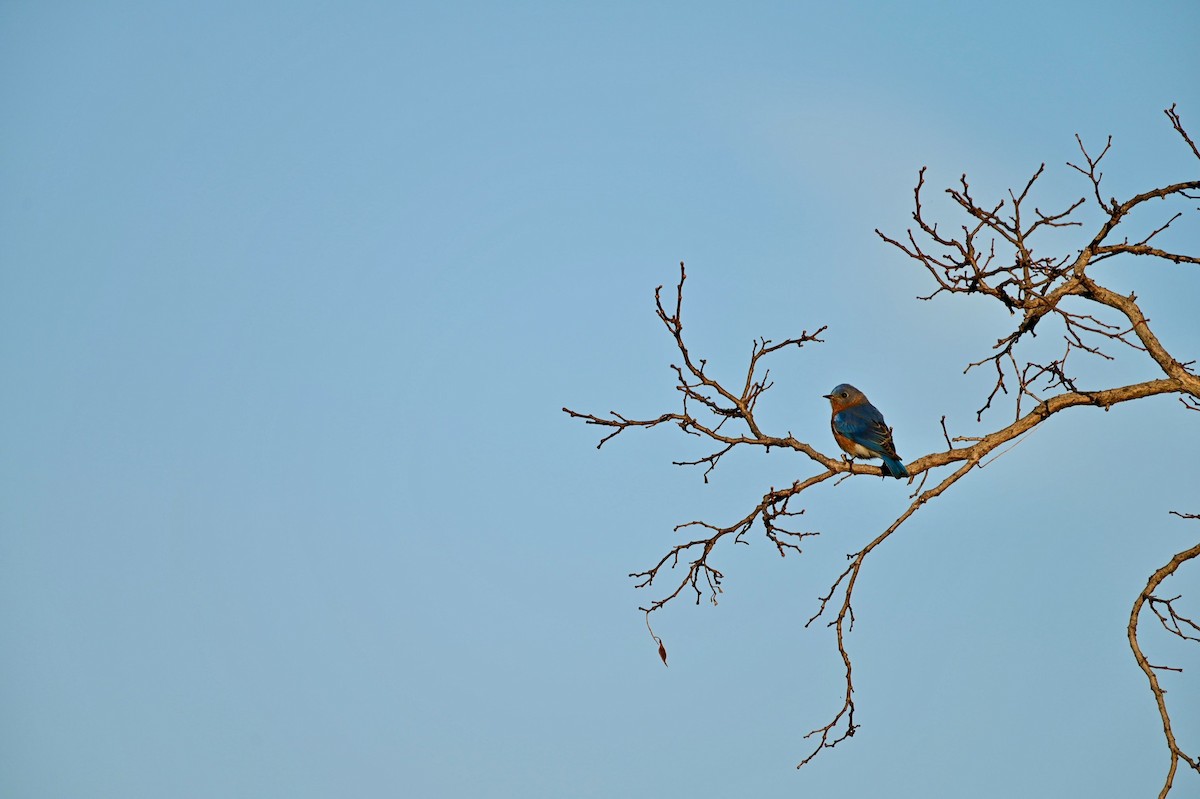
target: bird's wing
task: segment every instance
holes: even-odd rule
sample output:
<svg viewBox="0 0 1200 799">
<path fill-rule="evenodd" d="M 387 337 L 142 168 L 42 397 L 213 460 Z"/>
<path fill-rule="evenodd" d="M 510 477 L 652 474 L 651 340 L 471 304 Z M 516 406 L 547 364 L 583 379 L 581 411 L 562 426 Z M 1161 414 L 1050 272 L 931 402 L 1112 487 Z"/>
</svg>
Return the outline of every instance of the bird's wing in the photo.
<svg viewBox="0 0 1200 799">
<path fill-rule="evenodd" d="M 891 433 L 879 411 L 873 405 L 865 404 L 845 409 L 834 416 L 833 424 L 838 433 L 868 448 L 895 458 L 897 457 Z"/>
</svg>

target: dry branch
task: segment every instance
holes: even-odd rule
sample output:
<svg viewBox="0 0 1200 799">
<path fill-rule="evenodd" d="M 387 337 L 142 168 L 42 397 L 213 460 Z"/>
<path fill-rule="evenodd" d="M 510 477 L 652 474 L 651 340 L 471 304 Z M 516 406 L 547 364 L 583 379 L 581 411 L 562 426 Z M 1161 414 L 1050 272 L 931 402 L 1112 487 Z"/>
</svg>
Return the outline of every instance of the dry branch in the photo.
<svg viewBox="0 0 1200 799">
<path fill-rule="evenodd" d="M 921 300 L 954 295 L 978 295 L 997 301 L 1013 318 L 1013 328 L 993 345 L 989 354 L 964 369 L 989 366 L 996 379 L 976 415 L 978 422 L 1002 395 L 1013 401 L 1013 420 L 983 436 L 951 437 L 941 417 L 946 448 L 909 461 L 910 484 L 919 479 L 906 508 L 865 546 L 847 555 L 849 564 L 820 598 L 807 627 L 823 617 L 836 631 L 836 646 L 844 666 L 844 703 L 828 722 L 807 733 L 817 744 L 798 766 L 856 734 L 853 666 L 846 640 L 854 625 L 853 592 L 866 558 L 926 504 L 1056 414 L 1078 407 L 1104 408 L 1163 394 L 1176 395 L 1189 410 L 1200 410 L 1200 377 L 1156 336 L 1135 295 L 1122 295 L 1096 282 L 1091 265 L 1124 255 L 1186 265 L 1200 264 L 1200 256 L 1159 247 L 1156 241 L 1180 218 L 1197 216 L 1194 201 L 1200 180 L 1187 180 L 1143 191 L 1123 200 L 1105 196 L 1101 163 L 1111 150 L 1111 139 L 1094 155 L 1077 135 L 1082 163 L 1067 165 L 1086 179 L 1087 194 L 1052 212 L 1031 205 L 1046 171 L 1043 163 L 1019 189 L 988 203 L 977 199 L 965 174 L 946 192 L 967 221 L 945 230 L 929 217 L 923 202 L 927 169 L 921 168 L 914 191 L 913 226 L 900 238 L 875 231 L 881 239 L 918 263 L 932 277 L 935 289 Z M 752 343 L 744 378 L 730 384 L 715 377 L 685 343 L 682 311 L 686 270 L 682 262 L 672 304 L 665 306 L 660 285 L 655 291 L 655 312 L 673 340 L 680 360 L 672 365 L 681 408 L 655 416 L 634 419 L 613 411 L 605 417 L 563 408 L 571 417 L 606 430 L 597 447 L 628 430 L 670 424 L 713 445 L 710 454 L 675 464 L 702 467 L 705 482 L 726 455 L 741 447 L 786 448 L 806 456 L 815 471 L 784 488 L 769 488 L 754 507 L 729 525 L 695 520 L 676 526 L 675 531 L 699 531 L 695 538 L 672 546 L 652 567 L 631 574 L 639 588 L 662 588 L 658 597 L 641 608 L 648 616 L 684 594 L 716 603 L 725 576 L 713 563 L 721 542 L 748 543 L 747 536 L 758 527 L 782 556 L 801 553 L 801 541 L 818 533 L 783 526 L 805 511 L 789 507 L 799 495 L 839 475 L 883 475 L 882 469 L 829 455 L 790 434 L 765 430 L 754 416 L 758 403 L 772 385 L 764 360 L 784 350 L 820 343 L 826 326 L 777 343 L 760 338 Z M 1179 554 L 1154 576 L 1135 604 L 1129 627 L 1130 644 L 1154 691 L 1173 761 L 1162 796 L 1167 795 L 1179 760 L 1200 769 L 1175 743 L 1163 692 L 1136 639 L 1137 618 L 1143 605 L 1150 606 L 1165 629 L 1190 641 L 1200 629 L 1169 600 L 1152 595 L 1159 583 L 1200 551 L 1199 545 Z M 1085 389 L 1073 368 L 1075 353 L 1107 359 L 1133 354 L 1155 373 L 1129 385 Z M 1041 251 L 1041 237 L 1048 231 L 1084 228 L 1078 213 L 1088 205 L 1101 212 L 1097 228 L 1081 236 L 1078 250 L 1069 253 Z M 1063 338 L 1063 354 L 1043 364 L 1022 356 L 1025 341 L 1051 329 Z M 1128 219 L 1153 202 L 1160 216 L 1149 233 L 1134 241 L 1116 235 Z M 1200 154 L 1173 106 L 1165 111 L 1176 133 L 1197 160 Z M 666 650 L 651 629 L 664 663 Z"/>
<path fill-rule="evenodd" d="M 1139 667 L 1146 676 L 1158 710 L 1170 758 L 1167 774 L 1159 798 L 1164 799 L 1172 788 L 1180 760 L 1200 774 L 1200 756 L 1189 756 L 1181 747 L 1176 739 L 1166 699 L 1166 692 L 1160 682 L 1155 670 L 1182 671 L 1173 667 L 1151 664 L 1143 652 L 1139 639 L 1139 620 L 1143 606 L 1149 604 L 1162 626 L 1170 633 L 1186 641 L 1200 641 L 1189 632 L 1200 631 L 1195 622 L 1179 614 L 1173 604 L 1180 596 L 1165 600 L 1154 596 L 1154 591 L 1186 562 L 1200 556 L 1200 543 L 1174 555 L 1169 562 L 1152 574 L 1143 590 L 1134 601 L 1127 629 L 1129 644 Z M 1200 519 L 1200 515 L 1171 512 L 1185 519 Z"/>
</svg>

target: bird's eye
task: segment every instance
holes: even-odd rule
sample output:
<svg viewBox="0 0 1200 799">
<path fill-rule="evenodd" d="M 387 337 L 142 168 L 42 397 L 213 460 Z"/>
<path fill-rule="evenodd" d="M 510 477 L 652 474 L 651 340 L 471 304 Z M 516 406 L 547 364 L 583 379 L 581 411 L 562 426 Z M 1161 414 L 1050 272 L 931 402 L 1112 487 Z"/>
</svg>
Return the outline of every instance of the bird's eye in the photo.
<svg viewBox="0 0 1200 799">
<path fill-rule="evenodd" d="M 843 391 L 842 393 L 841 391 L 840 397 L 844 399 L 848 398 L 848 393 Z"/>
</svg>

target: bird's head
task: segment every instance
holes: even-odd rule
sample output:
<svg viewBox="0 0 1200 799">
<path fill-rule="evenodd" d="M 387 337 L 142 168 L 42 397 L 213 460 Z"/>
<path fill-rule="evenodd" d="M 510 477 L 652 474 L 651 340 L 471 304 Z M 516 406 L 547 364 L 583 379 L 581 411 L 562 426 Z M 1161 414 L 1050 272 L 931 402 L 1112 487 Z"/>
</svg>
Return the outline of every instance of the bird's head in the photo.
<svg viewBox="0 0 1200 799">
<path fill-rule="evenodd" d="M 823 396 L 830 401 L 832 407 L 835 412 L 867 401 L 864 394 L 853 386 L 848 384 L 840 384 L 835 387 L 831 393 Z"/>
</svg>

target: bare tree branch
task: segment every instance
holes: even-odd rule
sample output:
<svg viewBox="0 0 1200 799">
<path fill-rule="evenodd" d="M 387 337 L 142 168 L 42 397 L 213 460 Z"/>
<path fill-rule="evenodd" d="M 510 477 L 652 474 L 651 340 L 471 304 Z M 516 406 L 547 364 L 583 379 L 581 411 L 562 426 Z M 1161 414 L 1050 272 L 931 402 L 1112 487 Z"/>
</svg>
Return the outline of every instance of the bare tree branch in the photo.
<svg viewBox="0 0 1200 799">
<path fill-rule="evenodd" d="M 1047 170 L 1043 163 L 1022 186 L 993 201 L 978 200 L 965 173 L 946 192 L 964 221 L 944 228 L 928 216 L 923 199 L 927 169 L 920 169 L 913 195 L 912 227 L 902 236 L 876 235 L 917 263 L 933 278 L 934 288 L 923 300 L 956 295 L 978 295 L 998 302 L 1012 317 L 1012 329 L 963 371 L 983 367 L 995 372 L 995 381 L 975 414 L 977 423 L 998 402 L 1012 401 L 1013 420 L 980 436 L 950 436 L 944 415 L 940 423 L 946 447 L 908 462 L 910 484 L 916 483 L 907 505 L 885 529 L 848 557 L 849 564 L 822 595 L 806 627 L 821 619 L 835 629 L 837 650 L 844 664 L 844 701 L 828 721 L 805 735 L 816 743 L 798 768 L 856 733 L 852 658 L 847 643 L 854 622 L 853 593 L 866 559 L 922 507 L 972 472 L 999 457 L 1056 414 L 1080 407 L 1108 408 L 1158 395 L 1176 395 L 1188 410 L 1200 411 L 1200 382 L 1192 360 L 1182 360 L 1156 335 L 1135 294 L 1123 295 L 1098 283 L 1090 268 L 1093 263 L 1128 256 L 1178 265 L 1200 264 L 1200 254 L 1176 252 L 1158 242 L 1174 222 L 1199 210 L 1192 205 L 1200 179 L 1146 189 L 1123 200 L 1105 194 L 1101 164 L 1112 148 L 1111 137 L 1095 155 L 1077 135 L 1082 160 L 1067 165 L 1086 180 L 1086 194 L 1051 211 L 1032 204 Z M 727 525 L 696 519 L 675 527 L 695 536 L 671 547 L 654 565 L 630 575 L 637 586 L 661 592 L 641 609 L 649 616 L 682 595 L 717 603 L 725 574 L 715 564 L 721 542 L 748 544 L 751 532 L 758 528 L 782 556 L 802 553 L 802 540 L 819 532 L 794 528 L 800 494 L 831 482 L 830 489 L 853 475 L 884 475 L 881 468 L 830 455 L 789 432 L 766 430 L 754 416 L 759 402 L 773 384 L 765 361 L 782 350 L 823 343 L 824 326 L 777 343 L 762 338 L 752 342 L 744 375 L 731 382 L 718 377 L 686 345 L 682 312 L 686 271 L 682 262 L 673 302 L 665 305 L 661 285 L 655 291 L 655 312 L 675 344 L 679 359 L 672 366 L 681 407 L 663 414 L 634 418 L 612 411 L 603 416 L 562 408 L 571 417 L 605 429 L 598 448 L 625 430 L 671 424 L 711 446 L 706 455 L 672 461 L 679 466 L 702 466 L 705 482 L 729 452 L 748 447 L 787 449 L 803 455 L 813 471 L 782 488 L 770 487 L 749 511 Z M 1178 748 L 1156 671 L 1169 668 L 1148 663 L 1137 643 L 1137 617 L 1147 604 L 1165 629 L 1185 641 L 1196 641 L 1200 628 L 1176 606 L 1179 596 L 1166 599 L 1152 594 L 1160 582 L 1200 551 L 1200 545 L 1181 553 L 1156 574 L 1135 603 L 1129 626 L 1130 642 L 1158 703 L 1172 762 L 1163 797 L 1169 791 L 1179 759 L 1198 770 L 1197 761 Z M 1151 371 L 1137 383 L 1087 388 L 1074 369 L 1075 357 L 1113 360 L 1121 355 L 1137 358 Z M 1024 354 L 1027 341 L 1050 329 L 1063 338 L 1062 354 L 1034 361 Z M 1130 217 L 1145 213 L 1152 203 L 1161 215 L 1139 239 L 1120 238 Z M 1045 252 L 1042 241 L 1047 232 L 1070 236 L 1079 228 L 1078 250 Z M 1165 111 L 1176 133 L 1199 159 L 1200 155 L 1173 106 Z M 1095 228 L 1085 231 L 1080 211 L 1091 206 L 1101 214 Z M 662 640 L 651 630 L 661 658 L 667 661 Z"/>
<path fill-rule="evenodd" d="M 1169 109 L 1165 109 L 1164 112 L 1171 122 L 1174 129 L 1184 140 L 1190 148 L 1193 154 L 1200 160 L 1200 150 L 1185 130 L 1180 117 L 1176 110 L 1176 105 L 1174 102 Z"/>
<path fill-rule="evenodd" d="M 1145 588 L 1134 601 L 1127 629 L 1129 643 L 1139 667 L 1147 677 L 1159 713 L 1170 758 L 1168 770 L 1163 787 L 1159 794 L 1160 799 L 1165 799 L 1172 787 L 1180 760 L 1200 774 L 1200 757 L 1190 756 L 1181 748 L 1175 736 L 1166 700 L 1166 690 L 1161 686 L 1156 670 L 1181 671 L 1177 668 L 1152 665 L 1142 651 L 1138 637 L 1138 623 L 1143 606 L 1148 603 L 1164 628 L 1185 641 L 1200 641 L 1188 633 L 1200 630 L 1193 621 L 1178 614 L 1173 605 L 1179 596 L 1164 600 L 1153 595 L 1154 591 L 1186 562 L 1200 555 L 1200 543 L 1178 553 L 1166 564 L 1151 575 Z M 1183 514 L 1171 512 L 1184 519 L 1200 519 L 1200 514 Z M 1158 606 L 1166 610 L 1165 616 Z"/>
</svg>

